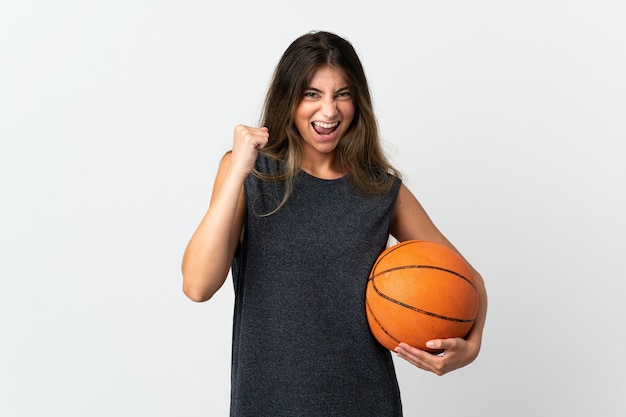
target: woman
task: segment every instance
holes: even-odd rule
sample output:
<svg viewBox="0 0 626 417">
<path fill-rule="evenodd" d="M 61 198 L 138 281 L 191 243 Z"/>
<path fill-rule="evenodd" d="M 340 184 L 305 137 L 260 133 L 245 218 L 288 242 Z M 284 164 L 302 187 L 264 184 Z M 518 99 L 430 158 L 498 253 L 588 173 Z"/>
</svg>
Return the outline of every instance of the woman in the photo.
<svg viewBox="0 0 626 417">
<path fill-rule="evenodd" d="M 261 127 L 236 126 L 232 150 L 223 157 L 217 173 L 209 209 L 188 244 L 183 259 L 183 290 L 192 301 L 207 301 L 222 286 L 232 266 L 235 296 L 231 390 L 231 416 L 402 416 L 400 396 L 390 352 L 377 343 L 369 331 L 364 308 L 364 294 L 369 271 L 391 235 L 399 241 L 412 239 L 438 242 L 454 249 L 451 243 L 440 233 L 412 193 L 405 187 L 382 151 L 367 81 L 358 56 L 349 42 L 329 32 L 316 32 L 299 37 L 288 47 L 278 64 L 265 101 Z M 401 342 L 394 352 L 417 367 L 441 375 L 471 363 L 479 353 L 487 306 L 484 284 L 479 274 L 472 269 L 479 293 L 479 311 L 468 337 L 429 341 L 428 347 L 445 351 L 439 357 Z"/>
</svg>

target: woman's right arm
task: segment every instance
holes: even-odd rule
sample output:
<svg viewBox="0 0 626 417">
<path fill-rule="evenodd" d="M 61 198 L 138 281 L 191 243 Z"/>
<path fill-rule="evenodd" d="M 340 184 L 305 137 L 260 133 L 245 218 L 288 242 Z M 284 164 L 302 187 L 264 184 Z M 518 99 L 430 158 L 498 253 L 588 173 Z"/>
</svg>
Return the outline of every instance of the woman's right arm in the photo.
<svg viewBox="0 0 626 417">
<path fill-rule="evenodd" d="M 264 147 L 268 139 L 267 128 L 255 128 L 239 125 L 235 129 L 233 150 L 223 157 L 216 176 L 209 208 L 187 245 L 182 261 L 183 291 L 191 300 L 199 302 L 209 300 L 223 284 L 228 274 L 237 245 L 240 241 L 244 219 L 245 206 L 243 186 L 246 177 L 252 170 L 259 149 Z"/>
</svg>

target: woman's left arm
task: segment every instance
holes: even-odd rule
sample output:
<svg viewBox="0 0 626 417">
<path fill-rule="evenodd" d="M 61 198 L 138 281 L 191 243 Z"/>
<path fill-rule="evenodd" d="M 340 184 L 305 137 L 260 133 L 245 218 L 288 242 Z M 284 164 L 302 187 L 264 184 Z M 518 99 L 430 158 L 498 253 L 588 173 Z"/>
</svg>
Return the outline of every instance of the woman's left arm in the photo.
<svg viewBox="0 0 626 417">
<path fill-rule="evenodd" d="M 443 350 L 443 354 L 435 355 L 423 350 L 401 343 L 394 351 L 402 358 L 422 369 L 441 375 L 467 365 L 477 357 L 480 350 L 487 309 L 487 295 L 484 282 L 481 276 L 468 262 L 474 277 L 478 294 L 478 312 L 472 328 L 465 338 L 438 339 L 427 342 L 427 346 L 432 349 Z M 414 195 L 410 192 L 406 186 L 402 185 L 399 192 L 393 217 L 391 229 L 392 236 L 400 242 L 408 240 L 423 240 L 442 244 L 451 248 L 462 256 L 446 237 L 438 230 Z"/>
</svg>

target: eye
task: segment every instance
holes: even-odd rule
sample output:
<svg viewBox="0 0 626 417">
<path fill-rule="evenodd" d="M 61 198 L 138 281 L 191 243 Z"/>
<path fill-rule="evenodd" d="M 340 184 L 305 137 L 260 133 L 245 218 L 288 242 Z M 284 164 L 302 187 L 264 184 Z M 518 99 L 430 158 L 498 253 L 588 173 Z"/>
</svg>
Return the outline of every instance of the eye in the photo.
<svg viewBox="0 0 626 417">
<path fill-rule="evenodd" d="M 318 98 L 319 96 L 320 95 L 316 92 L 312 91 L 306 91 L 304 95 L 305 98 Z"/>
<path fill-rule="evenodd" d="M 351 99 L 352 97 L 352 96 L 351 92 L 347 91 L 343 91 L 337 94 L 337 96 L 338 99 Z"/>
</svg>

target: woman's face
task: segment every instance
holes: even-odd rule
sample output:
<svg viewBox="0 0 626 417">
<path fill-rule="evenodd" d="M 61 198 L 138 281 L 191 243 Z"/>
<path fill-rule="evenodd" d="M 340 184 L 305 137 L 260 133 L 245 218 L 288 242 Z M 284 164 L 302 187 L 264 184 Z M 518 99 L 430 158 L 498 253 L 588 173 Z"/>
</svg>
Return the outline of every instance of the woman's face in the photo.
<svg viewBox="0 0 626 417">
<path fill-rule="evenodd" d="M 304 156 L 315 156 L 333 154 L 337 145 L 349 128 L 355 113 L 353 97 L 343 76 L 340 72 L 330 67 L 323 67 L 314 74 L 304 96 L 295 111 L 295 124 L 304 142 Z"/>
</svg>

